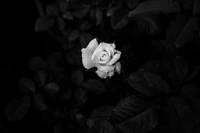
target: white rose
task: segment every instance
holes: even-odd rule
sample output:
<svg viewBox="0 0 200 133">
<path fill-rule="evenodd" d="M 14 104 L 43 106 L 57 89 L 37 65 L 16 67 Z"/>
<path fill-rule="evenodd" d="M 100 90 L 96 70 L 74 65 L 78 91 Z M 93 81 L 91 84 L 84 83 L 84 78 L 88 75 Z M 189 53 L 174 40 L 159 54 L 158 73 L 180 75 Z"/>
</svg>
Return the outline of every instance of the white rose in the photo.
<svg viewBox="0 0 200 133">
<path fill-rule="evenodd" d="M 107 76 L 111 77 L 114 73 L 116 71 L 120 74 L 121 69 L 121 65 L 120 62 L 117 62 L 119 59 L 121 55 L 121 52 L 116 50 L 115 47 L 116 47 L 114 43 L 108 44 L 110 43 L 100 43 L 99 45 L 96 39 L 92 39 L 94 40 L 91 40 L 86 48 L 82 48 L 82 60 L 83 66 L 87 69 L 89 69 L 93 67 L 97 67 L 97 69 L 96 73 L 97 73 L 99 77 L 104 78 L 108 77 Z"/>
</svg>

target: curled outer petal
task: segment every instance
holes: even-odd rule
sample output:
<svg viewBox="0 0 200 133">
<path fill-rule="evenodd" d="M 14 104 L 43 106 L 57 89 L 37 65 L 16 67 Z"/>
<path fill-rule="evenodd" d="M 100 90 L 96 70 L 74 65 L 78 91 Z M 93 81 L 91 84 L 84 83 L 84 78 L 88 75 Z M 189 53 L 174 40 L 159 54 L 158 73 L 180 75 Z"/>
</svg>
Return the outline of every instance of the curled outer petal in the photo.
<svg viewBox="0 0 200 133">
<path fill-rule="evenodd" d="M 110 73 L 109 71 L 107 75 L 110 77 L 112 77 L 114 75 L 114 71 L 110 71 Z"/>
<path fill-rule="evenodd" d="M 94 59 L 99 57 L 97 56 L 101 54 L 100 53 L 106 49 L 107 50 L 108 50 L 110 55 L 108 56 L 113 56 L 114 54 L 114 49 L 110 44 L 104 43 L 100 43 L 99 45 L 94 52 L 91 59 L 94 60 L 96 60 Z"/>
<path fill-rule="evenodd" d="M 100 66 L 97 66 L 98 71 L 99 70 L 107 73 L 114 70 L 115 68 L 115 66 L 104 66 L 98 65 Z"/>
<path fill-rule="evenodd" d="M 113 64 L 117 62 L 115 61 L 118 61 L 121 55 L 121 53 L 122 52 L 118 51 L 117 52 L 107 65 L 113 65 Z"/>
<path fill-rule="evenodd" d="M 83 66 L 87 69 L 89 69 L 95 66 L 95 65 L 91 59 L 93 53 L 92 50 L 85 48 L 84 48 L 80 51 L 82 51 L 82 60 Z"/>
<path fill-rule="evenodd" d="M 106 78 L 107 77 L 107 73 L 103 71 L 97 70 L 96 72 L 98 76 L 102 78 Z"/>
<path fill-rule="evenodd" d="M 115 49 L 116 47 L 115 43 L 111 43 L 110 45 Z"/>
<path fill-rule="evenodd" d="M 96 38 L 92 39 L 94 40 L 91 40 L 86 48 L 91 50 L 93 54 L 94 50 L 95 51 L 99 44 L 98 43 Z"/>
<path fill-rule="evenodd" d="M 116 66 L 115 69 L 119 75 L 121 72 L 121 63 L 119 62 L 117 62 L 115 66 Z"/>
</svg>

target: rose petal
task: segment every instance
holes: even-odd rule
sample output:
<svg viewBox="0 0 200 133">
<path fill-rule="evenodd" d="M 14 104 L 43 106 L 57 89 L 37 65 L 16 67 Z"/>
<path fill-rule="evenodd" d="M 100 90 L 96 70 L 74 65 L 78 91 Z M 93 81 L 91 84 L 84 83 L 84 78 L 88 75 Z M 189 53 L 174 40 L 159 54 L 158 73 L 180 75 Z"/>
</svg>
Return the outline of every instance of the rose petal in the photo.
<svg viewBox="0 0 200 133">
<path fill-rule="evenodd" d="M 114 75 L 114 71 L 110 71 L 108 74 L 109 77 L 112 77 Z"/>
<path fill-rule="evenodd" d="M 93 53 L 98 46 L 98 43 L 96 38 L 94 38 L 94 39 L 90 41 L 87 47 L 89 49 L 93 51 Z"/>
<path fill-rule="evenodd" d="M 107 73 L 113 70 L 114 70 L 115 66 L 104 66 L 98 65 L 97 68 L 99 71 L 102 71 Z"/>
<path fill-rule="evenodd" d="M 116 47 L 115 43 L 111 43 L 110 45 L 115 49 Z"/>
<path fill-rule="evenodd" d="M 114 55 L 114 56 L 107 65 L 112 65 L 120 58 L 121 54 L 120 50 L 119 52 L 118 50 L 117 54 Z"/>
<path fill-rule="evenodd" d="M 91 59 L 94 60 L 96 60 L 94 59 L 99 57 L 97 56 L 99 56 L 101 52 L 103 52 L 104 49 L 110 50 L 108 51 L 112 53 L 109 54 L 113 55 L 114 53 L 114 49 L 110 44 L 104 43 L 100 43 L 99 45 L 94 52 Z"/>
<path fill-rule="evenodd" d="M 107 77 L 107 73 L 99 70 L 96 71 L 96 72 L 98 76 L 102 78 L 106 78 Z"/>
<path fill-rule="evenodd" d="M 118 62 L 116 64 L 116 70 L 119 75 L 121 72 L 121 64 L 122 63 Z"/>
<path fill-rule="evenodd" d="M 110 56 L 107 54 L 107 52 L 101 52 L 99 56 L 100 59 L 98 59 L 98 62 L 100 64 L 106 65 L 110 61 Z M 104 53 L 104 57 L 102 57 Z M 95 59 L 96 60 L 96 59 Z M 101 59 L 101 60 L 100 60 Z M 96 62 L 96 61 L 95 62 Z"/>
<path fill-rule="evenodd" d="M 95 65 L 91 59 L 92 54 L 93 52 L 89 49 L 85 48 L 87 49 L 84 48 L 82 50 L 81 48 L 82 54 L 82 60 L 83 66 L 87 69 L 89 69 L 95 66 Z"/>
</svg>

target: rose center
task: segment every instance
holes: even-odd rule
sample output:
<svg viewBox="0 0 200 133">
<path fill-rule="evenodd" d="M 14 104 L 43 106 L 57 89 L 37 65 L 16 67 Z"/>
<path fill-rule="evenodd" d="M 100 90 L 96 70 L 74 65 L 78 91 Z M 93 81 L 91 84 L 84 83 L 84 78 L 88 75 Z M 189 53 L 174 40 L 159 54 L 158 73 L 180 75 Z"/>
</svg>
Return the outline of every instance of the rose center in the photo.
<svg viewBox="0 0 200 133">
<path fill-rule="evenodd" d="M 104 64 L 108 62 L 110 58 L 109 54 L 105 49 L 101 54 L 99 59 L 99 63 L 100 63 Z"/>
<path fill-rule="evenodd" d="M 108 56 L 105 52 L 100 59 L 103 61 L 107 59 L 108 57 Z"/>
</svg>

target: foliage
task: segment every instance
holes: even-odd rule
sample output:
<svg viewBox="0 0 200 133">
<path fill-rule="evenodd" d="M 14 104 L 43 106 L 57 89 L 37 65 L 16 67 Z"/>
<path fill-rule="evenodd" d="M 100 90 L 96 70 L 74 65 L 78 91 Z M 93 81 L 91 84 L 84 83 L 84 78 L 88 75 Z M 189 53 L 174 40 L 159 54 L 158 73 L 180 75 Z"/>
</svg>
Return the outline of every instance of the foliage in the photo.
<svg viewBox="0 0 200 133">
<path fill-rule="evenodd" d="M 44 2 L 43 9 L 38 10 L 40 15 L 36 21 L 34 29 L 37 34 L 45 32 L 57 41 L 60 51 L 49 50 L 47 55 L 38 55 L 31 57 L 27 66 L 33 75 L 21 77 L 18 81 L 18 87 L 21 92 L 22 96 L 17 96 L 8 102 L 5 111 L 6 118 L 8 122 L 21 121 L 27 121 L 25 118 L 30 115 L 29 111 L 40 114 L 38 121 L 42 120 L 42 124 L 46 125 L 54 126 L 52 132 L 57 133 L 69 132 L 90 133 L 158 133 L 162 132 L 167 133 L 198 133 L 200 130 L 199 126 L 200 120 L 200 86 L 198 85 L 200 76 L 200 60 L 199 56 L 192 56 L 199 53 L 200 36 L 199 13 L 200 5 L 198 0 L 109 0 L 105 1 L 99 0 L 56 0 L 48 4 Z M 100 79 L 95 73 L 95 68 L 86 71 L 82 65 L 81 56 L 81 48 L 86 47 L 89 41 L 95 37 L 100 42 L 115 42 L 118 50 L 123 52 L 120 60 L 122 67 L 121 74 L 115 74 L 112 78 Z"/>
</svg>

